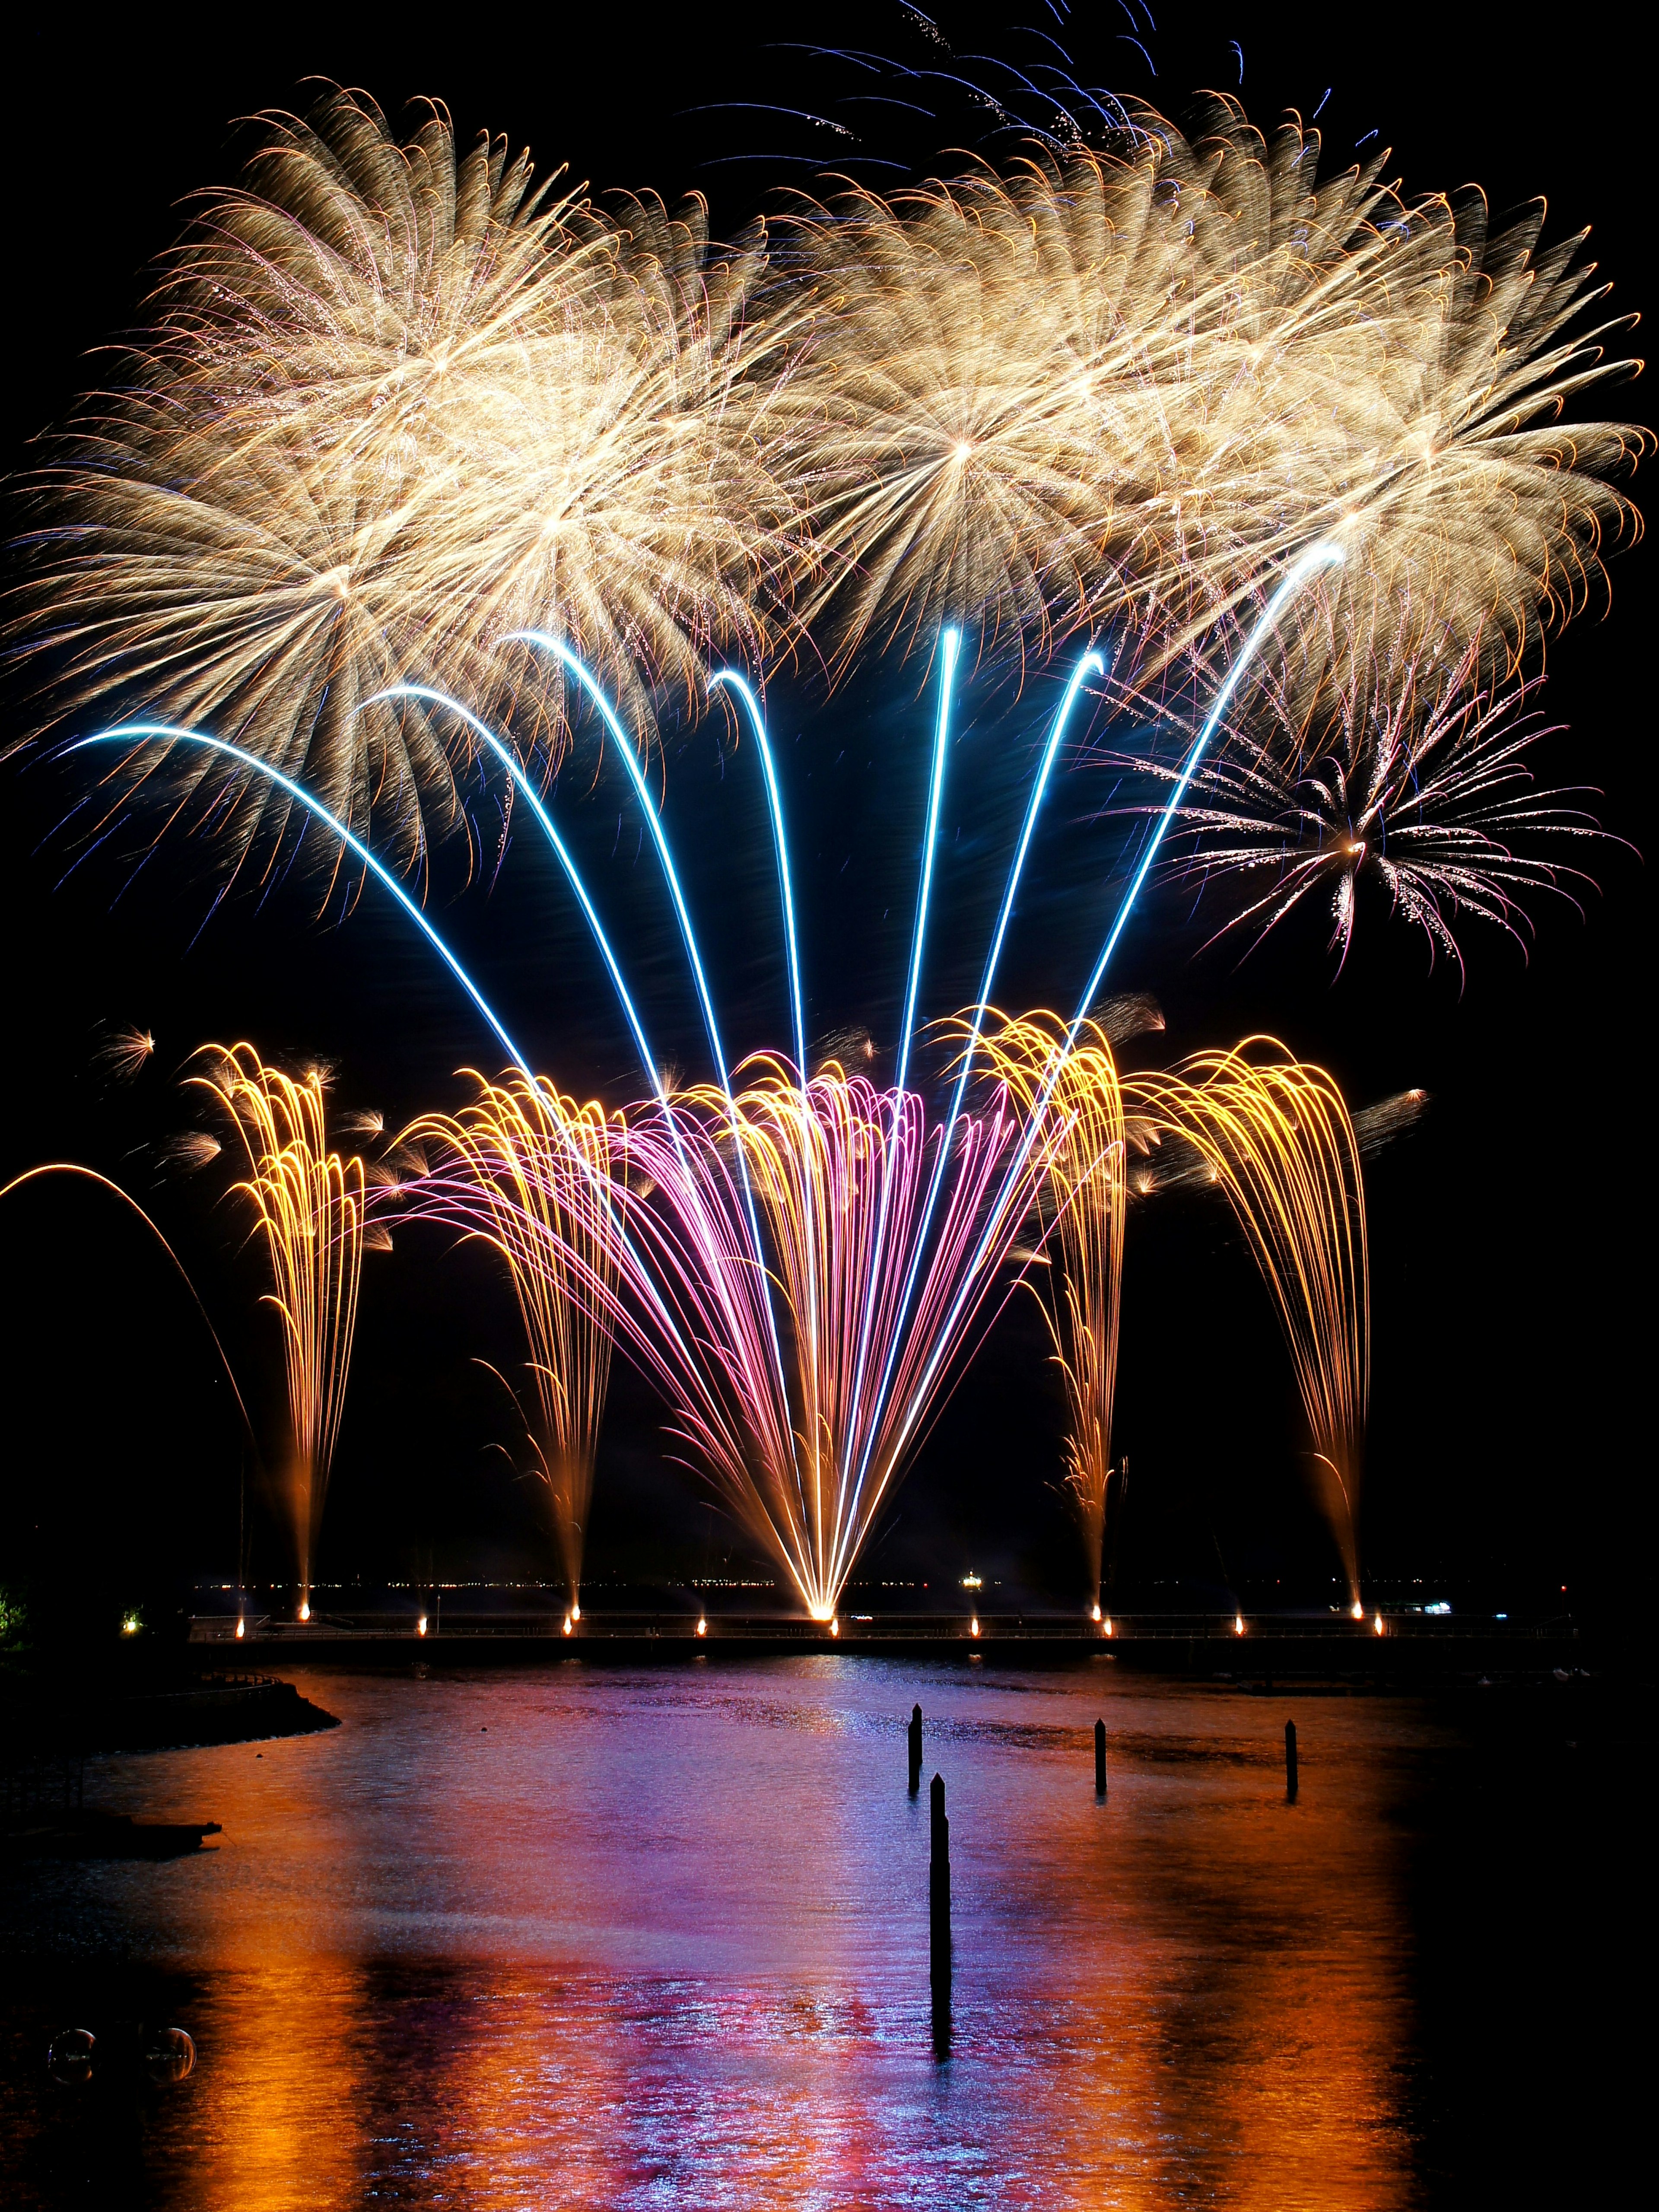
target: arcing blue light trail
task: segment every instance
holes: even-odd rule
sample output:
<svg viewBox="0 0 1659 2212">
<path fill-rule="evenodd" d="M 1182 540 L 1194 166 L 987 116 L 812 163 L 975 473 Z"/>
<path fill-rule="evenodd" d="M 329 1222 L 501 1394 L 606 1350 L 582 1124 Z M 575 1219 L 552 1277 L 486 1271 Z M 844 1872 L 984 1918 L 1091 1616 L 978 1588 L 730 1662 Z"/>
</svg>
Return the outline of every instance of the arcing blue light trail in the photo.
<svg viewBox="0 0 1659 2212">
<path fill-rule="evenodd" d="M 901 1034 L 892 1097 L 896 1133 L 906 1092 L 915 1013 L 923 957 L 939 812 L 945 777 L 952 687 L 960 647 L 960 632 L 947 627 L 940 637 L 940 690 L 929 784 L 922 860 L 901 1025 Z M 852 1395 L 853 1414 L 855 1420 L 861 1411 L 872 1314 L 866 1304 Z M 890 1176 L 884 1170 L 875 1232 L 878 1259 L 884 1252 L 888 1219 Z M 879 1279 L 879 1266 L 871 1272 L 868 1296 L 873 1301 Z M 883 1157 L 890 1167 L 890 1152 Z"/>
<path fill-rule="evenodd" d="M 560 639 L 538 629 L 513 633 L 505 642 L 525 642 L 556 657 L 579 682 L 599 712 L 629 775 L 653 840 L 676 913 L 692 974 L 720 1085 L 729 1097 L 731 1090 L 729 1068 L 689 912 L 659 813 L 634 749 L 612 705 L 596 678 L 575 653 Z"/>
<path fill-rule="evenodd" d="M 804 1083 L 807 1075 L 804 1005 L 792 879 L 781 795 L 773 757 L 760 705 L 751 686 L 738 672 L 726 669 L 714 672 L 709 680 L 709 690 L 729 685 L 745 702 L 762 762 L 774 832 L 788 967 L 788 977 L 797 1065 Z"/>
<path fill-rule="evenodd" d="M 398 880 L 366 845 L 327 806 L 300 783 L 236 744 L 207 732 L 159 722 L 137 722 L 121 725 L 70 743 L 64 750 L 71 753 L 99 745 L 157 741 L 191 745 L 217 752 L 282 789 L 325 823 L 354 855 L 374 873 L 431 943 L 462 986 L 506 1050 L 513 1065 L 529 1072 L 529 1063 L 453 951 Z"/>
<path fill-rule="evenodd" d="M 449 946 L 397 880 L 364 843 L 322 803 L 302 787 L 225 739 L 165 724 L 140 722 L 124 725 L 72 743 L 66 750 L 71 752 L 106 744 L 157 739 L 201 746 L 228 757 L 281 787 L 325 823 L 390 891 L 443 958 L 505 1048 L 512 1065 L 534 1086 L 529 1064 Z M 658 1322 L 672 1338 L 676 1331 L 673 1317 L 665 1309 L 653 1308 Z M 585 1159 L 573 1152 L 572 1165 L 585 1178 L 589 1171 Z M 625 1249 L 629 1247 L 625 1227 L 617 1223 L 617 1234 Z M 647 1053 L 647 1070 L 655 1075 Z M 606 1212 L 612 1212 L 607 1192 Z"/>
<path fill-rule="evenodd" d="M 447 694 L 425 685 L 405 684 L 388 688 L 378 699 L 411 698 L 438 705 L 458 718 L 498 759 L 529 806 L 562 867 L 580 907 L 602 957 L 636 1047 L 647 1079 L 659 1101 L 666 1102 L 661 1076 L 633 1000 L 625 986 L 618 962 L 580 873 L 519 756 L 485 722 Z"/>
</svg>

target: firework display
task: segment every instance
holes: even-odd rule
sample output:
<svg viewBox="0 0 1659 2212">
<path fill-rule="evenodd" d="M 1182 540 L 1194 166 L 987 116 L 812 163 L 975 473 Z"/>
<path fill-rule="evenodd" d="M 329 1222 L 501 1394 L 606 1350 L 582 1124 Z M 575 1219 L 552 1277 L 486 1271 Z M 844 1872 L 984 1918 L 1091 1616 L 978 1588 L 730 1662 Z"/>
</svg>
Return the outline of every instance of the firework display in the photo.
<svg viewBox="0 0 1659 2212">
<path fill-rule="evenodd" d="M 1251 944 L 1317 902 L 1346 960 L 1368 885 L 1455 962 L 1466 918 L 1523 933 L 1527 895 L 1561 889 L 1572 872 L 1534 848 L 1596 826 L 1530 775 L 1545 640 L 1600 596 L 1605 552 L 1640 527 L 1621 483 L 1646 434 L 1578 410 L 1622 373 L 1582 238 L 1544 246 L 1540 211 L 1494 226 L 1479 194 L 1412 197 L 1375 160 L 1322 176 L 1319 135 L 1292 118 L 1264 135 L 1234 101 L 1209 98 L 1188 131 L 1114 99 L 1094 144 L 1042 136 L 1013 157 L 900 191 L 823 185 L 716 247 L 701 202 L 594 198 L 489 137 L 464 151 L 436 106 L 402 140 L 366 95 L 329 90 L 306 118 L 270 118 L 241 181 L 203 198 L 106 395 L 84 404 L 29 485 L 28 576 L 8 617 L 50 728 L 106 764 L 78 824 L 88 845 L 143 798 L 262 882 L 319 849 L 337 915 L 372 874 L 449 966 L 512 1063 L 455 1112 L 418 1115 L 378 1176 L 330 1147 L 323 1086 L 217 1046 L 198 1076 L 240 1150 L 284 1337 L 295 1542 L 307 1597 L 349 1363 L 362 1257 L 392 1211 L 484 1241 L 507 1267 L 526 1340 L 524 1418 L 574 1617 L 613 1346 L 659 1389 L 677 1444 L 816 1621 L 832 1621 L 849 1575 L 954 1382 L 1019 1281 L 1037 1289 L 1065 1388 L 1065 1474 L 1097 1598 L 1109 1482 L 1127 1219 L 1138 1194 L 1185 1183 L 1224 1194 L 1275 1302 L 1353 1606 L 1370 1331 L 1362 1139 L 1333 1077 L 1267 1038 L 1128 1075 L 1114 1048 L 1145 1020 L 1102 1005 L 1109 969 L 1146 885 L 1197 877 L 1211 937 Z M 887 647 L 939 685 L 913 923 L 890 1078 L 871 1038 L 811 1064 L 787 827 L 763 685 L 787 663 L 842 676 Z M 618 1111 L 538 1076 L 423 907 L 433 847 L 452 833 L 481 854 L 480 796 L 531 819 L 594 939 L 645 1080 Z M 731 1058 L 665 817 L 670 731 L 719 707 L 760 767 L 777 869 L 790 1048 Z M 958 688 L 975 667 L 1015 688 L 1064 645 L 1069 655 L 971 1004 L 930 1025 L 922 1006 Z M 668 1074 L 549 789 L 584 724 L 626 772 L 626 807 L 671 903 L 713 1079 Z M 1115 779 L 1092 815 L 1133 824 L 1101 850 L 1112 919 L 1068 1019 L 997 1010 L 998 968 L 1060 765 Z M 125 1080 L 155 1051 L 139 1028 L 111 1030 L 100 1059 Z M 171 1157 L 204 1164 L 218 1139 L 189 1132 Z M 1377 1141 L 1419 1106 L 1376 1109 Z"/>
<path fill-rule="evenodd" d="M 189 1079 L 207 1094 L 238 1142 L 248 1173 L 235 1189 L 251 1206 L 272 1282 L 268 1297 L 281 1326 L 292 1446 L 282 1483 L 295 1540 L 304 1616 L 308 1611 L 317 1543 L 350 1364 L 366 1229 L 364 1165 L 328 1147 L 323 1076 L 314 1069 L 301 1081 L 264 1063 L 251 1044 L 203 1048 L 204 1070 Z"/>
</svg>

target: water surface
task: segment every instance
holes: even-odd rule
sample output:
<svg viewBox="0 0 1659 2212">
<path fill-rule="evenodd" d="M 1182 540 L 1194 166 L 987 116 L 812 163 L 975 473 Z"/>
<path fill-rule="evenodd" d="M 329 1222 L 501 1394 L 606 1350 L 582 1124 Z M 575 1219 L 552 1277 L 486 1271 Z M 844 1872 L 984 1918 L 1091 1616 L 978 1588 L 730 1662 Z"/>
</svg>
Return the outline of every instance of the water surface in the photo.
<svg viewBox="0 0 1659 2212">
<path fill-rule="evenodd" d="M 569 1662 L 532 1671 L 386 1676 L 306 1671 L 302 1688 L 344 1722 L 329 1735 L 91 1763 L 87 1802 L 149 1817 L 221 1820 L 217 1847 L 166 1865 L 110 1863 L 11 1869 L 0 1917 L 0 2195 L 17 2204 L 123 2203 L 264 2212 L 291 2207 L 1253 2206 L 1370 2208 L 1481 2201 L 1499 2179 L 1594 2164 L 1595 2020 L 1561 2016 L 1592 2002 L 1581 1832 L 1571 1703 L 1520 1690 L 1441 1698 L 1283 1696 L 1145 1680 L 1102 1662 L 1061 1672 L 822 1656 L 748 1662 L 707 1658 L 632 1672 Z M 115 2050 L 125 2022 L 166 2018 L 195 2037 L 199 2063 L 185 2082 L 158 2088 L 112 2062 L 79 2088 L 53 2084 L 42 2061 L 54 2028 L 87 2025 Z M 926 1773 L 946 1777 L 956 1952 L 948 2024 L 929 2007 L 927 1799 L 906 1794 L 904 1728 L 913 1698 L 926 1711 Z M 1286 1803 L 1281 1729 L 1297 1719 L 1303 1786 Z M 1109 1724 L 1110 1794 L 1095 1798 L 1091 1729 Z"/>
</svg>

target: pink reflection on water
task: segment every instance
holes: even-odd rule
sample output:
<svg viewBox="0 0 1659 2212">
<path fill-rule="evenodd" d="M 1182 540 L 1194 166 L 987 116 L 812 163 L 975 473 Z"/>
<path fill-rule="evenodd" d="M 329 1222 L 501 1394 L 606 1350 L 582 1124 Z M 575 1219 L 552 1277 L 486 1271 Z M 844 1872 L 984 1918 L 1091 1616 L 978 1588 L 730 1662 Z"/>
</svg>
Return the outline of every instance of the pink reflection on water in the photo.
<svg viewBox="0 0 1659 2212">
<path fill-rule="evenodd" d="M 1133 1683 L 1107 1660 L 1067 1674 L 931 1669 L 829 1656 L 620 1673 L 573 1660 L 538 1672 L 390 1679 L 307 1673 L 306 1692 L 346 1723 L 330 1735 L 103 1763 L 88 1792 L 112 1808 L 222 1820 L 220 1849 L 172 1865 L 53 1868 L 6 1914 L 6 1949 L 76 1954 L 176 1978 L 200 2056 L 191 2080 L 146 2109 L 141 2157 L 149 2202 L 253 2212 L 299 2204 L 633 2205 L 1391 2205 L 1413 2197 L 1402 2056 L 1413 2042 L 1401 1843 L 1389 1811 L 1435 1729 L 1402 1705 L 1299 1700 L 1302 1795 L 1284 1802 L 1281 1699 Z M 956 1966 L 950 2061 L 934 2061 L 927 1987 L 927 1802 L 906 1796 L 904 1725 L 913 1696 L 924 1705 L 926 1772 L 944 1771 L 950 1792 Z M 34 2158 L 75 2116 L 35 2086 L 9 2110 Z M 1109 1799 L 1094 1798 L 1092 1722 L 1109 1725 Z"/>
</svg>

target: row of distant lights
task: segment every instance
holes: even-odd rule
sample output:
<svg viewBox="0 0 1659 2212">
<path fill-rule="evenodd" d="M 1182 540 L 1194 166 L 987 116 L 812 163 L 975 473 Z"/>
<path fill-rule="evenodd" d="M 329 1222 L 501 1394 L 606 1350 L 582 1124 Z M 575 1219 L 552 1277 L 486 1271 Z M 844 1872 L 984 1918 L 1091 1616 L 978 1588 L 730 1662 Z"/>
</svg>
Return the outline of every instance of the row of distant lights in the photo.
<svg viewBox="0 0 1659 2212">
<path fill-rule="evenodd" d="M 1091 1607 L 1091 1618 L 1108 1638 L 1115 1635 L 1114 1622 L 1097 1601 Z M 571 1637 L 581 1617 L 580 1603 L 574 1603 L 563 1617 L 562 1634 Z M 128 1615 L 122 1623 L 122 1632 L 129 1636 L 137 1634 L 141 1624 L 137 1615 Z M 1373 1631 L 1379 1638 L 1386 1633 L 1384 1618 L 1379 1610 L 1373 1615 Z M 424 1638 L 429 1628 L 427 1613 L 418 1615 L 416 1633 Z M 1242 1637 L 1247 1632 L 1243 1616 L 1240 1611 L 1235 1614 L 1234 1634 Z M 695 1632 L 700 1638 L 708 1636 L 707 1615 L 700 1613 Z M 302 1601 L 297 1616 L 301 1622 L 308 1622 L 312 1615 L 308 1601 Z M 976 1613 L 970 1618 L 969 1634 L 974 1639 L 981 1636 L 981 1624 Z M 827 1624 L 831 1638 L 839 1638 L 839 1618 L 832 1615 Z M 1364 1620 L 1364 1606 L 1356 1601 L 1350 1610 L 1355 1621 Z M 979 1576 L 963 1577 L 963 1587 L 975 1589 L 982 1585 Z M 244 1638 L 246 1620 L 239 1614 L 234 1632 L 237 1641 Z M 1424 1608 L 1427 1612 L 1450 1611 L 1449 1607 L 1432 1606 Z"/>
</svg>

